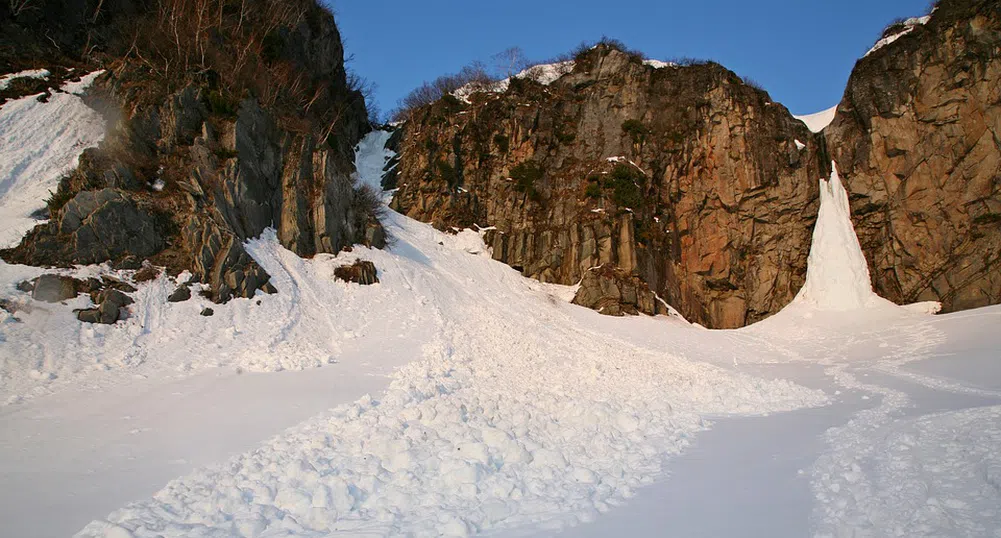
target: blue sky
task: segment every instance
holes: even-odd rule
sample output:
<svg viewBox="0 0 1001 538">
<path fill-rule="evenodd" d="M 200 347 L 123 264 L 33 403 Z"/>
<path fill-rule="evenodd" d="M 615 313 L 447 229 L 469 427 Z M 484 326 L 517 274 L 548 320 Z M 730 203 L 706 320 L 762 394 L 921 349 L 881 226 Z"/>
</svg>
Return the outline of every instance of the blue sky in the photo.
<svg viewBox="0 0 1001 538">
<path fill-rule="evenodd" d="M 573 49 L 578 43 L 608 35 L 654 58 L 692 57 L 714 59 L 740 75 L 753 78 L 795 114 L 818 112 L 839 102 L 852 67 L 878 38 L 881 31 L 893 18 L 923 15 L 930 0 L 723 0 L 702 2 L 658 0 L 585 0 L 567 1 L 519 0 L 323 0 L 333 9 L 349 55 L 354 55 L 348 67 L 377 85 L 376 101 L 384 112 L 395 107 L 397 100 L 425 80 L 450 73 L 477 59 L 491 64 L 491 56 L 511 46 L 521 47 L 530 60 L 543 60 Z"/>
</svg>

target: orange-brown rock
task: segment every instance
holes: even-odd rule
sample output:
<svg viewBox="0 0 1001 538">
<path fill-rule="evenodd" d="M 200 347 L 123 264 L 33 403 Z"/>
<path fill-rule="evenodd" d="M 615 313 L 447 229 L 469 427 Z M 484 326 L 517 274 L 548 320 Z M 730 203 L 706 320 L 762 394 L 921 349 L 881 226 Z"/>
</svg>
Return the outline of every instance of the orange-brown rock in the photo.
<svg viewBox="0 0 1001 538">
<path fill-rule="evenodd" d="M 927 300 L 942 301 L 944 312 L 1001 303 L 1001 45 L 1001 4 L 991 0 L 942 0 L 926 24 L 914 26 L 907 34 L 865 56 L 856 64 L 834 122 L 825 131 L 827 143 L 849 189 L 856 230 L 868 259 L 875 289 L 881 295 L 899 303 Z M 901 27 L 889 27 L 887 33 L 901 32 Z"/>
<path fill-rule="evenodd" d="M 486 238 L 496 258 L 541 281 L 575 285 L 592 267 L 612 265 L 638 278 L 690 320 L 712 327 L 742 327 L 776 312 L 794 297 L 804 279 L 812 227 L 817 211 L 817 178 L 823 175 L 820 141 L 766 94 L 715 63 L 658 68 L 646 65 L 639 58 L 602 45 L 578 57 L 573 70 L 546 87 L 531 80 L 514 80 L 507 92 L 474 94 L 469 105 L 449 97 L 414 112 L 404 129 L 394 209 L 443 229 L 475 225 L 495 227 Z"/>
</svg>

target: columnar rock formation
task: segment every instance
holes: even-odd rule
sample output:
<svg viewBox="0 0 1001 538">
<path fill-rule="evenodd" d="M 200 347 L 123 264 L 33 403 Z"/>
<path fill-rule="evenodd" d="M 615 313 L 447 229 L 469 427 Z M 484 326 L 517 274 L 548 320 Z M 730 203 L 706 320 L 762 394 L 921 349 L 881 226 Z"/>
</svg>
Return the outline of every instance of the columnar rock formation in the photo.
<svg viewBox="0 0 1001 538">
<path fill-rule="evenodd" d="M 352 147 L 369 128 L 364 99 L 347 81 L 340 37 L 331 14 L 311 0 L 283 0 L 279 2 L 249 1 L 246 13 L 234 12 L 230 4 L 218 4 L 218 27 L 181 36 L 162 59 L 135 43 L 160 51 L 156 36 L 157 10 L 142 11 L 143 15 L 122 17 L 101 27 L 111 40 L 131 24 L 155 37 L 138 34 L 124 57 L 104 58 L 108 71 L 97 80 L 91 99 L 109 114 L 111 131 L 100 147 L 83 153 L 78 170 L 63 180 L 49 204 L 51 221 L 32 230 L 19 246 L 2 254 L 9 261 L 39 265 L 111 262 L 136 269 L 141 259 L 179 271 L 189 269 L 197 279 L 210 285 L 215 301 L 251 296 L 259 289 L 270 290 L 267 274 L 244 251 L 242 243 L 274 225 L 282 244 L 299 254 L 334 253 L 355 242 L 383 246 L 383 233 L 366 194 L 355 189 Z M 196 3 L 163 3 L 183 25 Z M 190 41 L 213 36 L 209 45 L 194 46 Z M 227 55 L 232 52 L 246 55 L 259 66 Z"/>
<path fill-rule="evenodd" d="M 869 261 L 874 287 L 880 295 L 899 303 L 927 300 L 941 301 L 946 312 L 1001 302 L 1001 4 L 992 0 L 942 0 L 925 24 L 916 21 L 887 28 L 887 34 L 901 36 L 858 61 L 833 124 L 825 130 L 827 143 L 849 189 L 857 233 Z"/>
<path fill-rule="evenodd" d="M 817 213 L 817 179 L 826 173 L 815 137 L 782 106 L 716 63 L 657 68 L 613 47 L 602 45 L 580 55 L 571 71 L 546 87 L 529 79 L 515 79 L 506 93 L 473 93 L 469 105 L 451 97 L 415 111 L 405 126 L 394 208 L 444 229 L 470 226 L 495 227 L 487 236 L 495 258 L 516 267 L 528 276 L 549 282 L 576 284 L 594 267 L 605 266 L 602 275 L 618 275 L 623 285 L 636 276 L 690 320 L 718 328 L 744 326 L 776 312 L 794 297 L 804 279 L 812 225 Z M 657 301 L 641 301 L 640 309 L 652 313 Z M 630 311 L 634 305 L 607 311 Z"/>
</svg>

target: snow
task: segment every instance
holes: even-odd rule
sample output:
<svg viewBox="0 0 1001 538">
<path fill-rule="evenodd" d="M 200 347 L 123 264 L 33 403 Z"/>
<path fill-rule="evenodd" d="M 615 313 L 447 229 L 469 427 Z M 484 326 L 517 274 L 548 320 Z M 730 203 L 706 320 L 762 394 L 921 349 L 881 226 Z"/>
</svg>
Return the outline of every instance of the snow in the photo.
<svg viewBox="0 0 1001 538">
<path fill-rule="evenodd" d="M 48 70 L 42 69 L 37 69 L 33 70 L 27 70 L 15 73 L 0 76 L 0 91 L 6 90 L 14 80 L 21 78 L 46 79 L 51 74 Z"/>
<path fill-rule="evenodd" d="M 660 69 L 668 67 L 677 67 L 678 64 L 671 62 L 666 62 L 654 59 L 648 59 L 643 61 L 644 65 L 650 66 L 656 69 Z"/>
<path fill-rule="evenodd" d="M 874 52 L 894 42 L 900 38 L 910 33 L 919 26 L 923 26 L 931 19 L 931 15 L 920 17 L 913 17 L 908 19 L 903 22 L 904 28 L 898 32 L 882 38 L 875 43 L 875 44 L 864 56 L 868 56 Z"/>
<path fill-rule="evenodd" d="M 40 222 L 32 214 L 45 207 L 45 201 L 56 188 L 61 177 L 76 167 L 79 154 L 86 148 L 96 146 L 104 136 L 104 121 L 98 113 L 87 106 L 78 95 L 88 87 L 100 72 L 85 76 L 80 82 L 64 84 L 61 92 L 54 92 L 46 103 L 38 102 L 38 94 L 10 101 L 0 107 L 0 248 L 14 246 L 26 232 Z"/>
<path fill-rule="evenodd" d="M 431 322 L 418 348 L 422 357 L 397 371 L 384 394 L 334 408 L 225 463 L 202 468 L 175 481 L 148 500 L 133 503 L 88 526 L 80 536 L 101 536 L 113 525 L 129 529 L 136 536 L 182 536 L 282 528 L 292 536 L 434 534 L 443 530 L 453 535 L 524 527 L 557 529 L 589 520 L 632 495 L 635 489 L 658 474 L 664 462 L 688 446 L 693 434 L 707 427 L 702 414 L 760 414 L 823 404 L 828 399 L 822 393 L 779 380 L 769 381 L 694 362 L 658 348 L 633 345 L 587 327 L 604 325 L 608 319 L 587 311 L 584 325 L 573 315 L 582 310 L 550 295 L 553 286 L 525 280 L 519 273 L 492 260 L 478 233 L 443 234 L 391 212 L 386 223 L 396 242 L 389 253 L 355 248 L 381 268 L 381 283 L 371 288 L 375 297 L 393 291 L 396 307 L 381 309 L 346 307 L 331 300 L 327 308 L 351 319 L 368 310 L 404 323 L 416 317 Z M 272 233 L 265 235 L 248 250 L 270 271 L 269 256 L 285 256 Z M 386 157 L 380 146 L 369 140 L 360 145 L 358 170 L 375 170 Z M 673 318 L 661 317 L 656 325 L 691 330 Z M 321 273 L 307 279 L 323 282 Z"/>
<path fill-rule="evenodd" d="M 514 78 L 532 80 L 547 87 L 567 73 L 573 72 L 575 61 L 564 61 L 548 64 L 541 64 L 530 67 L 514 75 Z M 477 83 L 470 83 L 452 92 L 453 96 L 468 104 L 470 96 L 476 93 L 505 93 L 510 85 L 510 77 L 496 82 L 487 84 Z"/>
<path fill-rule="evenodd" d="M 820 208 L 814 230 L 808 262 L 806 281 L 794 301 L 808 304 L 819 309 L 844 310 L 856 310 L 884 301 L 873 292 L 867 263 L 851 221 L 848 195 L 838 176 L 836 163 L 832 162 L 832 175 L 829 181 L 820 179 Z"/>
<path fill-rule="evenodd" d="M 795 138 L 794 143 L 797 149 L 801 151 L 806 148 L 806 145 L 799 140 Z"/>
<path fill-rule="evenodd" d="M 934 317 L 934 305 L 895 306 L 875 295 L 851 222 L 846 193 L 835 170 L 829 181 L 821 180 L 821 203 L 804 287 L 791 306 L 760 323 L 738 331 L 708 331 L 673 316 L 612 318 L 569 304 L 576 288 L 536 282 L 493 260 L 478 231 L 445 234 L 388 210 L 384 224 L 394 240 L 385 252 L 356 246 L 352 252 L 302 259 L 280 246 L 273 229 L 245 245 L 271 276 L 280 293 L 214 305 L 214 317 L 198 316 L 205 299 L 166 303 L 177 282 L 166 276 L 139 285 L 130 318 L 112 326 L 83 325 L 71 311 L 90 302 L 85 296 L 60 304 L 37 303 L 13 288 L 18 281 L 42 273 L 38 268 L 0 264 L 0 297 L 17 306 L 15 314 L 0 311 L 0 428 L 0 536 L 96 536 L 524 536 L 662 536 L 667 528 L 681 536 L 989 536 L 1000 528 L 1001 362 L 1000 306 Z M 376 187 L 390 153 L 383 148 L 389 133 L 373 132 L 357 146 L 358 182 Z M 362 257 L 378 266 L 380 283 L 363 287 L 332 279 L 333 269 Z M 93 265 L 61 271 L 79 276 L 131 274 Z M 23 151 L 40 151 L 49 141 L 34 137 L 23 142 Z M 20 208 L 4 195 L 1 216 Z M 44 151 L 31 165 L 53 168 Z"/>
<path fill-rule="evenodd" d="M 836 116 L 838 105 L 820 112 L 806 115 L 794 116 L 794 118 L 801 121 L 807 125 L 811 132 L 818 133 L 831 124 Z"/>
</svg>

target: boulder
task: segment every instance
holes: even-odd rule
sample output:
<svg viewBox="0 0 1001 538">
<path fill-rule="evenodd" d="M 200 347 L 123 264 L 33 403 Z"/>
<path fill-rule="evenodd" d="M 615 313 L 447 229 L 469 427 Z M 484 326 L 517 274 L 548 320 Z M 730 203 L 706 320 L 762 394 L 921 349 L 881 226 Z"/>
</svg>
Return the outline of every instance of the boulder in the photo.
<svg viewBox="0 0 1001 538">
<path fill-rule="evenodd" d="M 214 311 L 212 308 L 206 307 L 201 310 L 200 315 L 203 316 L 208 317 L 214 315 Z"/>
<path fill-rule="evenodd" d="M 187 285 L 181 285 L 174 290 L 168 297 L 168 302 L 181 302 L 189 300 L 191 297 L 191 292 Z"/>
<path fill-rule="evenodd" d="M 36 279 L 32 291 L 32 298 L 41 301 L 52 303 L 56 303 L 71 299 L 77 296 L 80 285 L 80 281 L 73 278 L 52 274 L 44 274 Z"/>
<path fill-rule="evenodd" d="M 335 278 L 348 282 L 364 285 L 370 285 L 379 282 L 375 265 L 371 261 L 356 260 L 353 264 L 337 267 L 334 271 Z"/>
<path fill-rule="evenodd" d="M 134 302 L 132 298 L 120 291 L 115 289 L 105 289 L 91 294 L 92 301 L 97 304 L 96 308 L 80 310 L 76 313 L 79 321 L 91 323 L 113 324 L 128 317 L 128 313 L 126 307 Z"/>
<path fill-rule="evenodd" d="M 584 275 L 572 303 L 594 309 L 603 314 L 616 316 L 644 314 L 651 315 L 668 314 L 668 310 L 660 298 L 651 291 L 647 283 L 637 276 L 630 274 L 611 264 L 588 270 Z"/>
</svg>

